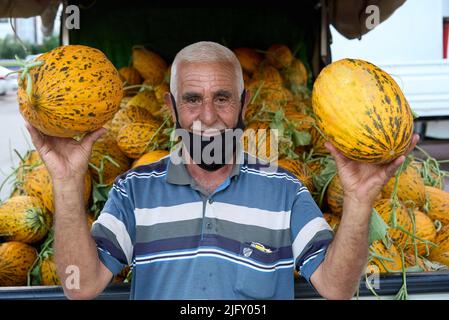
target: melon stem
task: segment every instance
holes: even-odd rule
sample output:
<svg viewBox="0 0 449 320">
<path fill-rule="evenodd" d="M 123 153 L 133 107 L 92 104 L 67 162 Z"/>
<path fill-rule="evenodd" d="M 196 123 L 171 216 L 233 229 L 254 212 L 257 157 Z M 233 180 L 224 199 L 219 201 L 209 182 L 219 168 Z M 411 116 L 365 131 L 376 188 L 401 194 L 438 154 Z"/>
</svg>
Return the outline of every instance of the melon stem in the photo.
<svg viewBox="0 0 449 320">
<path fill-rule="evenodd" d="M 404 254 L 402 248 L 399 248 L 401 253 L 402 267 L 402 274 L 403 284 L 401 288 L 395 298 L 397 299 L 395 300 L 408 300 L 407 284 L 406 279 L 406 274 L 405 265 Z"/>
<path fill-rule="evenodd" d="M 142 84 L 138 85 L 133 85 L 127 86 L 122 89 L 127 90 L 128 90 L 136 88 L 138 88 L 154 91 L 154 90 L 153 86 L 146 85 Z"/>
</svg>

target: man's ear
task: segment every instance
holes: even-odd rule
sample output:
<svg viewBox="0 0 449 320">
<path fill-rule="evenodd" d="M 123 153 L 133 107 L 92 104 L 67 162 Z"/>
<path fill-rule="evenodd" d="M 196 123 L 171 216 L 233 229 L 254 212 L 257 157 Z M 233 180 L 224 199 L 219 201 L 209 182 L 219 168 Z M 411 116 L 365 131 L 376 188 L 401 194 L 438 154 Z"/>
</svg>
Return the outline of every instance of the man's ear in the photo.
<svg viewBox="0 0 449 320">
<path fill-rule="evenodd" d="M 176 114 L 174 108 L 176 107 L 173 104 L 171 97 L 171 93 L 170 92 L 166 92 L 165 94 L 164 92 L 164 100 L 165 104 L 169 107 L 172 117 L 174 123 L 176 123 Z"/>
</svg>

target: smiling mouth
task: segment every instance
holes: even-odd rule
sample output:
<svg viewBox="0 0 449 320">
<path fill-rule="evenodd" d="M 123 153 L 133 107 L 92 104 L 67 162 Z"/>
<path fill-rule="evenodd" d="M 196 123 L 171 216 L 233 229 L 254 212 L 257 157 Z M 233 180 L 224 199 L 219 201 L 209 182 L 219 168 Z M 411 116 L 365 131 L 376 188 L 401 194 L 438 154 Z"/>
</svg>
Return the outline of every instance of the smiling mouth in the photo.
<svg viewBox="0 0 449 320">
<path fill-rule="evenodd" d="M 199 131 L 193 132 L 202 136 L 206 136 L 209 137 L 219 135 L 225 131 L 227 129 L 210 129 L 197 132 Z"/>
<path fill-rule="evenodd" d="M 231 130 L 228 128 L 217 129 L 213 128 L 204 130 L 198 130 L 198 128 L 192 128 L 191 131 L 195 134 L 209 137 L 219 135 L 223 133 L 227 130 Z"/>
</svg>

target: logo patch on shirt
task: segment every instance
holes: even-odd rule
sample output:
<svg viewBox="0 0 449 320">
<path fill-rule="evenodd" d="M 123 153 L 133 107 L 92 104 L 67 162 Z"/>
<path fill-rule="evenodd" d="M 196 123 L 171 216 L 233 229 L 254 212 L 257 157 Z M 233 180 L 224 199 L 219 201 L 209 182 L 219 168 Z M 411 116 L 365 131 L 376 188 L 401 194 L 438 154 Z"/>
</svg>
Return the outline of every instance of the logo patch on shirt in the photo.
<svg viewBox="0 0 449 320">
<path fill-rule="evenodd" d="M 251 243 L 251 247 L 252 247 L 256 249 L 265 253 L 272 253 L 272 250 L 266 247 L 262 244 L 257 242 L 253 242 Z"/>
</svg>

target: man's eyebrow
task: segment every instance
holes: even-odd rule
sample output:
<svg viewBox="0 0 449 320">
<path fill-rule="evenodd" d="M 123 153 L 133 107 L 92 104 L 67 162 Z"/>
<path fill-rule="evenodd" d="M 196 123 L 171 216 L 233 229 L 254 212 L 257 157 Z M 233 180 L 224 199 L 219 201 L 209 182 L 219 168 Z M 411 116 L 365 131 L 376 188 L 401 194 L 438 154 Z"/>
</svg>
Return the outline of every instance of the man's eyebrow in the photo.
<svg viewBox="0 0 449 320">
<path fill-rule="evenodd" d="M 201 94 L 194 92 L 187 92 L 183 94 L 182 97 L 183 100 L 188 100 L 192 98 L 201 98 L 202 96 Z"/>
<path fill-rule="evenodd" d="M 222 90 L 224 89 L 220 90 L 219 90 L 214 93 L 214 96 L 219 96 L 228 98 L 232 97 L 232 93 L 230 91 L 226 90 Z"/>
</svg>

